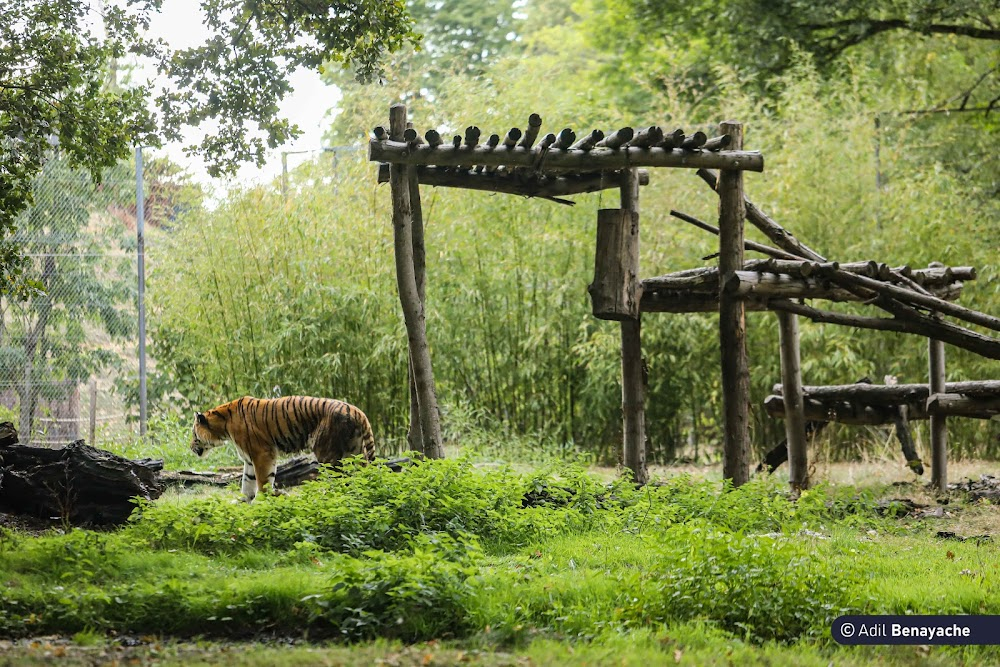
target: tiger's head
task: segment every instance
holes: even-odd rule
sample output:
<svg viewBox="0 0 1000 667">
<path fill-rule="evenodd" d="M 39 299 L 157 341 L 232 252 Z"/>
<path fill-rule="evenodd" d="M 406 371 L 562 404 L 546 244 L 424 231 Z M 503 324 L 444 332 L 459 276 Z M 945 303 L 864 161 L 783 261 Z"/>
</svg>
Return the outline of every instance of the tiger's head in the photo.
<svg viewBox="0 0 1000 667">
<path fill-rule="evenodd" d="M 225 417 L 214 409 L 205 413 L 197 412 L 193 430 L 193 437 L 191 449 L 196 455 L 201 456 L 208 450 L 224 443 L 229 437 Z"/>
</svg>

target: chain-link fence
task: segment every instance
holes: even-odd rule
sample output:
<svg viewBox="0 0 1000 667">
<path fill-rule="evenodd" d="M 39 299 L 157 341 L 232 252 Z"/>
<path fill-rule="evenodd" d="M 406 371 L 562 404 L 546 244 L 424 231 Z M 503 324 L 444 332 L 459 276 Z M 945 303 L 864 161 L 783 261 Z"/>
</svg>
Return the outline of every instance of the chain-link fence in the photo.
<svg viewBox="0 0 1000 667">
<path fill-rule="evenodd" d="M 100 186 L 94 186 L 88 174 L 71 169 L 63 160 L 51 160 L 34 185 L 34 204 L 18 219 L 18 229 L 12 239 L 27 257 L 26 278 L 35 281 L 41 292 L 24 301 L 6 297 L 0 300 L 0 421 L 12 421 L 23 443 L 61 445 L 81 438 L 96 444 L 107 438 L 126 438 L 138 431 L 134 395 L 138 379 L 137 334 L 138 330 L 135 177 L 129 164 L 109 172 Z"/>
</svg>

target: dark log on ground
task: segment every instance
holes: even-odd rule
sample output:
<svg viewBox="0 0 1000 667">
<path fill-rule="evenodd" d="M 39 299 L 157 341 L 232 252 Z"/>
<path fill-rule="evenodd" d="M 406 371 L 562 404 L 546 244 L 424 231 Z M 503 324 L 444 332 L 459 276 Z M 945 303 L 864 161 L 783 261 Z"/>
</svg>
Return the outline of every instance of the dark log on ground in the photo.
<svg viewBox="0 0 1000 667">
<path fill-rule="evenodd" d="M 11 444 L 0 449 L 0 508 L 7 512 L 63 521 L 73 525 L 104 526 L 124 523 L 135 507 L 132 498 L 139 497 L 149 500 L 159 497 L 164 487 L 158 477 L 163 465 L 162 460 L 145 459 L 134 461 L 92 447 L 79 440 L 63 448 L 55 449 Z"/>
<path fill-rule="evenodd" d="M 185 471 L 162 471 L 159 478 L 165 486 L 179 486 L 188 487 L 208 485 L 213 486 L 225 486 L 232 483 L 239 483 L 242 475 L 242 469 L 233 469 L 229 471 L 211 472 Z M 279 489 L 298 485 L 316 478 L 319 470 L 319 463 L 311 456 L 298 456 L 278 465 L 276 473 L 276 484 Z M 378 462 L 388 467 L 394 472 L 400 472 L 405 464 L 411 461 L 407 456 Z"/>
</svg>

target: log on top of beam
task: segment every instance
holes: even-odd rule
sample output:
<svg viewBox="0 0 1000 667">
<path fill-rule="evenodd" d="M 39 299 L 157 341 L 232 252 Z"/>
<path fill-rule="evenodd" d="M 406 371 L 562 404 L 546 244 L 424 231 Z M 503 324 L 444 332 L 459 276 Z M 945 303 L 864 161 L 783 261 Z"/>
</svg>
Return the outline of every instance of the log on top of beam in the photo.
<svg viewBox="0 0 1000 667">
<path fill-rule="evenodd" d="M 516 127 L 512 127 L 506 134 L 503 143 L 504 147 L 508 149 L 514 148 L 517 144 L 517 141 L 522 137 L 522 133 L 520 129 Z"/>
<path fill-rule="evenodd" d="M 681 147 L 686 138 L 682 129 L 678 128 L 669 133 L 665 133 L 662 139 L 656 146 L 665 150 L 670 150 Z M 727 140 L 727 146 L 731 139 L 726 134 Z"/>
<path fill-rule="evenodd" d="M 530 149 L 536 139 L 542 124 L 542 120 L 541 116 L 535 113 L 529 115 L 528 123 L 528 127 L 517 146 L 526 149 Z"/>
<path fill-rule="evenodd" d="M 481 146 L 441 146 L 434 148 L 427 146 L 412 147 L 402 142 L 372 140 L 369 144 L 369 161 L 414 165 L 454 166 L 483 164 L 487 166 L 536 167 L 541 170 L 566 171 L 601 171 L 635 167 L 706 168 L 738 169 L 759 172 L 764 170 L 764 158 L 759 151 L 721 151 L 717 152 L 699 151 L 666 150 L 659 148 L 639 148 L 630 146 L 615 150 L 598 146 L 589 152 L 577 150 L 559 150 L 553 145 L 543 146 L 545 139 L 536 148 L 529 150 L 519 147 L 497 152 Z"/>
<path fill-rule="evenodd" d="M 564 128 L 557 136 L 556 140 L 552 147 L 558 150 L 567 150 L 572 146 L 576 139 L 576 133 L 570 128 Z"/>
<path fill-rule="evenodd" d="M 616 150 L 620 148 L 632 139 L 634 135 L 634 130 L 630 127 L 624 127 L 608 135 L 596 143 L 595 147 Z"/>
</svg>

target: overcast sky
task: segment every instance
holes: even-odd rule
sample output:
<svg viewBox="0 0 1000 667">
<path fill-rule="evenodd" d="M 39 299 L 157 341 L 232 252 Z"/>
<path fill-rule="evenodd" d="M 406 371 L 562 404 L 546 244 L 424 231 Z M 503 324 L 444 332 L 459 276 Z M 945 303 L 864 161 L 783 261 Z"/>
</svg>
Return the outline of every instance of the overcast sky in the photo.
<svg viewBox="0 0 1000 667">
<path fill-rule="evenodd" d="M 295 91 L 280 105 L 282 114 L 300 127 L 304 134 L 295 141 L 272 151 L 265 168 L 259 169 L 253 165 L 245 165 L 240 171 L 236 180 L 242 183 L 257 183 L 269 180 L 281 173 L 281 151 L 317 150 L 322 147 L 321 141 L 323 132 L 329 123 L 328 112 L 339 100 L 340 94 L 336 87 L 324 85 L 316 72 L 299 71 L 290 80 Z M 206 38 L 207 32 L 204 28 L 197 0 L 170 0 L 163 3 L 163 11 L 154 17 L 151 27 L 151 35 L 164 38 L 173 48 L 184 48 L 198 45 Z M 181 145 L 172 145 L 156 151 L 149 151 L 150 157 L 164 152 L 177 162 L 187 167 L 199 180 L 207 183 L 212 180 L 208 177 L 200 160 L 189 158 L 181 152 Z M 289 167 L 294 166 L 302 159 L 298 156 L 289 156 Z M 192 133 L 192 137 L 200 136 L 202 130 Z"/>
</svg>

